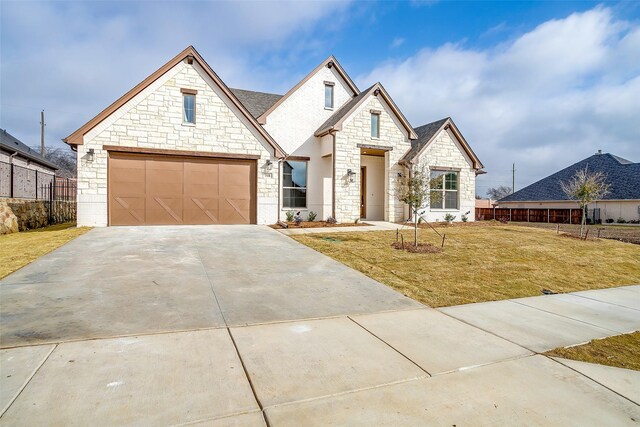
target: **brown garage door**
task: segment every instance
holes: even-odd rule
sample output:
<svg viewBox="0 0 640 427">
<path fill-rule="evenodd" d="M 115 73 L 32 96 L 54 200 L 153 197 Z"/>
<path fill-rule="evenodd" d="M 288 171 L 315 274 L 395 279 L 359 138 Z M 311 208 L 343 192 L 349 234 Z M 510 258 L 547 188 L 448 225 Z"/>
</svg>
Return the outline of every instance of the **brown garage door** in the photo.
<svg viewBox="0 0 640 427">
<path fill-rule="evenodd" d="M 164 225 L 187 224 L 250 224 L 256 222 L 255 208 L 256 162 L 248 160 L 187 158 L 158 155 L 142 155 L 111 152 L 109 156 L 108 174 L 109 218 L 110 225 Z"/>
</svg>

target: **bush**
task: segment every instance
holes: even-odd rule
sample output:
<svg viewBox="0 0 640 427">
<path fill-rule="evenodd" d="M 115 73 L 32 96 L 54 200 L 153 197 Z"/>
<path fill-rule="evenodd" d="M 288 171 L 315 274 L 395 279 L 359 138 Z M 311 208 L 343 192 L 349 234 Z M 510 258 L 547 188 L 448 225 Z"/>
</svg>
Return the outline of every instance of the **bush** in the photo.
<svg viewBox="0 0 640 427">
<path fill-rule="evenodd" d="M 447 221 L 445 222 L 450 223 L 454 221 L 456 217 L 456 216 L 453 215 L 449 213 L 446 213 L 444 217 L 444 221 Z"/>
<path fill-rule="evenodd" d="M 287 211 L 286 214 L 286 218 L 287 222 L 292 222 L 294 219 L 295 214 L 294 211 Z"/>
<path fill-rule="evenodd" d="M 315 212 L 311 211 L 309 211 L 308 216 L 308 221 L 312 222 L 316 219 L 317 215 Z"/>
<path fill-rule="evenodd" d="M 461 215 L 461 218 L 462 222 L 468 222 L 468 216 L 470 213 L 470 211 L 467 211 L 467 212 Z"/>
<path fill-rule="evenodd" d="M 624 218 L 620 217 L 621 218 L 618 218 L 616 222 L 622 224 L 626 223 L 626 220 Z"/>
<path fill-rule="evenodd" d="M 614 219 L 610 218 L 609 218 L 604 221 L 608 224 L 610 224 L 614 222 Z"/>
<path fill-rule="evenodd" d="M 337 222 L 337 221 L 333 216 L 329 216 L 326 221 L 329 224 L 336 224 Z"/>
</svg>

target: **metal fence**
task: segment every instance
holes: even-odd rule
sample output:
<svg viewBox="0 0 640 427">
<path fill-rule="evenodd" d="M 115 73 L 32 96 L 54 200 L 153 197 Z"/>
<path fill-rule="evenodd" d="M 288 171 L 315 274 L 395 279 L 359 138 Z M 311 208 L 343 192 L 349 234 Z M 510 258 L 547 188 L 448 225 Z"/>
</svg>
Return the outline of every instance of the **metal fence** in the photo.
<svg viewBox="0 0 640 427">
<path fill-rule="evenodd" d="M 0 197 L 37 200 L 42 199 L 48 200 L 49 194 L 48 188 L 50 184 L 59 179 L 53 173 L 47 173 L 19 166 L 12 163 L 0 162 Z"/>
</svg>

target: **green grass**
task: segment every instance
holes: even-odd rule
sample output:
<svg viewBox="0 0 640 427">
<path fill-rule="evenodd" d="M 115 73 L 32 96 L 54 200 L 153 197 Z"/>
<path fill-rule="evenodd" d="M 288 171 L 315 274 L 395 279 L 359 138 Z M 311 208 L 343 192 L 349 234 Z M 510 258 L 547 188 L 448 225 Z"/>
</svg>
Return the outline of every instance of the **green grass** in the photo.
<svg viewBox="0 0 640 427">
<path fill-rule="evenodd" d="M 425 304 L 435 307 L 540 295 L 545 288 L 559 293 L 627 285 L 640 283 L 640 246 L 606 239 L 584 241 L 556 234 L 554 231 L 508 225 L 468 224 L 437 228 L 440 233 L 447 233 L 444 251 L 440 253 L 412 253 L 391 248 L 396 232 L 359 232 L 297 235 L 291 237 Z M 421 229 L 418 240 L 440 246 L 441 240 L 433 230 Z M 404 228 L 405 241 L 411 241 L 413 230 Z"/>
<path fill-rule="evenodd" d="M 628 334 L 590 341 L 588 344 L 572 347 L 555 349 L 545 353 L 546 355 L 586 362 L 594 363 L 616 367 L 636 370 L 640 371 L 640 332 Z"/>
<path fill-rule="evenodd" d="M 76 228 L 74 223 L 66 223 L 43 228 L 0 236 L 0 279 L 4 277 L 44 255 L 54 250 L 73 239 L 87 232 L 91 228 L 85 227 Z"/>
</svg>

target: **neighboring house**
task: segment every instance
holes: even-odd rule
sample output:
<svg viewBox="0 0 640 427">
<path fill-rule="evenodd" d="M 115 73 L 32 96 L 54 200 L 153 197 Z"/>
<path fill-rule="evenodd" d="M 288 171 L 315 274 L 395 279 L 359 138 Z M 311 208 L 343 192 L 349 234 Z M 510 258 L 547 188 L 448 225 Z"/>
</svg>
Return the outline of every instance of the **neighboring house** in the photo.
<svg viewBox="0 0 640 427">
<path fill-rule="evenodd" d="M 491 199 L 476 199 L 475 202 L 475 208 L 493 208 L 495 204 L 496 206 L 496 201 Z"/>
<path fill-rule="evenodd" d="M 617 220 L 621 218 L 627 221 L 640 219 L 640 163 L 635 163 L 611 154 L 598 152 L 598 153 L 568 167 L 526 187 L 498 201 L 499 208 L 577 208 L 576 202 L 569 199 L 561 188 L 560 183 L 569 181 L 577 171 L 587 168 L 591 172 L 603 172 L 606 176 L 606 181 L 610 186 L 610 192 L 602 200 L 587 206 L 589 218 L 595 221 Z"/>
<path fill-rule="evenodd" d="M 33 199 L 37 198 L 38 190 L 41 186 L 50 183 L 57 169 L 56 165 L 48 161 L 37 152 L 26 145 L 3 129 L 0 129 L 0 197 L 12 198 L 26 198 Z"/>
<path fill-rule="evenodd" d="M 352 222 L 358 219 L 400 221 L 409 217 L 408 208 L 396 199 L 393 193 L 397 177 L 408 173 L 410 165 L 419 164 L 428 167 L 432 176 L 439 177 L 440 188 L 433 190 L 443 197 L 424 214 L 431 220 L 440 219 L 449 211 L 457 216 L 468 211 L 473 221 L 475 198 L 475 176 L 483 166 L 450 117 L 414 129 L 379 82 L 361 92 L 334 57 L 329 57 L 283 96 L 279 95 L 228 88 L 193 47 L 189 47 L 64 140 L 78 151 L 78 224 L 92 226 L 145 224 L 274 223 L 284 218 L 287 211 L 300 211 L 303 217 L 313 210 L 321 220 L 333 215 L 339 222 Z"/>
</svg>

